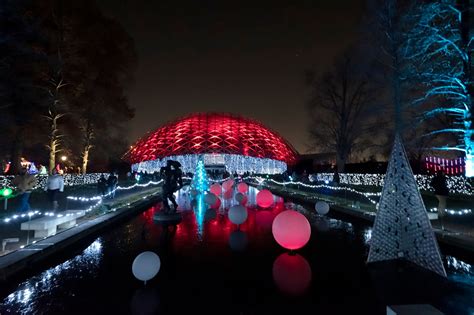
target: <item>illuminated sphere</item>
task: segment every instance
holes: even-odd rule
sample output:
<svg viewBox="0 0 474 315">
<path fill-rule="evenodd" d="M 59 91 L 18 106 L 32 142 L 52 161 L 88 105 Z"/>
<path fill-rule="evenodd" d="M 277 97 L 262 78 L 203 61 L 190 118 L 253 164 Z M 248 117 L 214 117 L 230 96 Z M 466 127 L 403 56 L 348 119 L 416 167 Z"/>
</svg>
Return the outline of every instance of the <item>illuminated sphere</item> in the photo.
<svg viewBox="0 0 474 315">
<path fill-rule="evenodd" d="M 244 182 L 242 182 L 238 184 L 237 187 L 238 192 L 245 194 L 248 190 L 248 185 Z"/>
<path fill-rule="evenodd" d="M 318 201 L 317 203 L 316 201 L 315 208 L 316 212 L 321 215 L 325 215 L 329 212 L 330 208 L 328 203 L 324 201 Z"/>
<path fill-rule="evenodd" d="M 214 194 L 210 192 L 208 194 L 207 192 L 205 196 L 204 197 L 204 201 L 207 205 L 211 206 L 215 204 L 217 201 L 217 196 Z"/>
<path fill-rule="evenodd" d="M 216 202 L 212 205 L 211 206 L 212 209 L 219 209 L 221 205 L 221 199 L 218 197 L 216 197 Z"/>
<path fill-rule="evenodd" d="M 244 206 L 240 205 L 236 205 L 234 206 L 233 206 L 229 209 L 228 214 L 229 220 L 233 223 L 237 225 L 239 225 L 243 223 L 247 220 L 247 216 L 248 216 L 247 210 Z"/>
<path fill-rule="evenodd" d="M 228 180 L 226 180 L 222 185 L 223 189 L 226 191 L 227 191 L 231 190 L 234 184 L 234 180 L 230 179 Z"/>
<path fill-rule="evenodd" d="M 299 254 L 291 255 L 287 253 L 283 253 L 274 261 L 272 273 L 275 284 L 282 292 L 292 296 L 297 296 L 305 293 L 305 291 L 310 287 L 312 276 L 312 271 L 310 266 L 306 259 Z"/>
<path fill-rule="evenodd" d="M 222 188 L 220 184 L 216 183 L 214 184 L 210 187 L 210 192 L 211 192 L 217 196 L 221 195 L 222 192 Z"/>
<path fill-rule="evenodd" d="M 297 211 L 291 210 L 286 210 L 277 215 L 272 224 L 272 233 L 277 243 L 283 247 L 290 250 L 295 250 L 301 248 L 309 241 L 311 233 L 311 227 L 306 217 Z"/>
<path fill-rule="evenodd" d="M 261 207 L 262 208 L 267 208 L 273 205 L 274 202 L 273 195 L 269 190 L 265 189 L 263 189 L 257 193 L 256 199 L 257 205 Z"/>
<path fill-rule="evenodd" d="M 239 193 L 236 193 L 235 197 L 234 197 L 236 201 L 240 203 L 241 205 L 243 201 L 244 201 L 245 197 L 245 195 L 243 193 L 237 192 Z"/>
<path fill-rule="evenodd" d="M 153 252 L 149 251 L 145 251 L 138 255 L 134 260 L 132 266 L 132 271 L 134 276 L 139 280 L 143 281 L 147 281 L 151 279 L 156 276 L 160 269 L 161 263 L 159 256 Z"/>
<path fill-rule="evenodd" d="M 223 194 L 223 197 L 225 200 L 232 199 L 233 195 L 233 191 L 231 190 L 227 191 L 226 190 Z"/>
</svg>

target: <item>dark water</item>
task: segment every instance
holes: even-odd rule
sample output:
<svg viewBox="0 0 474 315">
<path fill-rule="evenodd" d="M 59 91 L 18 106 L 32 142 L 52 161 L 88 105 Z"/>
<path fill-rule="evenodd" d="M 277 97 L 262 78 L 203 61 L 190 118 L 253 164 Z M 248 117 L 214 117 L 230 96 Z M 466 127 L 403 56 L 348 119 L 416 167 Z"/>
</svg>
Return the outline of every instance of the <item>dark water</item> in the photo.
<svg viewBox="0 0 474 315">
<path fill-rule="evenodd" d="M 361 223 L 340 221 L 332 218 L 311 219 L 312 233 L 310 242 L 295 254 L 290 255 L 273 240 L 271 229 L 272 220 L 278 213 L 289 207 L 301 210 L 300 206 L 284 202 L 280 197 L 271 210 L 258 210 L 254 208 L 255 190 L 249 193 L 249 218 L 239 231 L 227 218 L 225 209 L 207 210 L 201 204 L 191 203 L 186 194 L 181 192 L 180 205 L 183 210 L 183 221 L 177 227 L 164 227 L 153 222 L 153 214 L 161 209 L 159 205 L 101 235 L 78 255 L 33 276 L 18 284 L 6 284 L 0 290 L 0 314 L 291 314 L 385 314 L 385 305 L 392 303 L 430 303 L 448 314 L 474 314 L 474 267 L 451 256 L 444 257 L 449 279 L 446 283 L 414 276 L 392 285 L 403 277 L 374 272 L 365 265 L 371 228 Z M 131 267 L 134 258 L 140 253 L 147 250 L 155 251 L 161 258 L 161 269 L 158 275 L 145 286 L 133 277 Z M 232 201 L 227 201 L 223 205 L 226 209 Z"/>
</svg>

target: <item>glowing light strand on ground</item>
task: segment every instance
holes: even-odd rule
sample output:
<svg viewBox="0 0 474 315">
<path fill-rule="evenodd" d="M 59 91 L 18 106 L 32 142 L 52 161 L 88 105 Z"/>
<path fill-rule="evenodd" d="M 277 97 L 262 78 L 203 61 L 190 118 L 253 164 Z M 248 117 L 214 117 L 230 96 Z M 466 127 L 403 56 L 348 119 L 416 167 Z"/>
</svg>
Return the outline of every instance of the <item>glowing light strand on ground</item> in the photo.
<svg viewBox="0 0 474 315">
<path fill-rule="evenodd" d="M 354 185 L 369 186 L 382 187 L 384 182 L 385 174 L 372 174 L 350 173 L 341 173 L 339 175 L 341 184 Z M 462 176 L 446 176 L 447 185 L 451 194 L 474 195 L 474 188 L 470 180 Z M 433 191 L 431 184 L 434 175 L 414 175 L 419 189 L 426 191 Z M 315 176 L 309 176 L 314 180 L 326 182 L 330 182 L 333 181 L 333 173 L 320 173 Z"/>
<path fill-rule="evenodd" d="M 273 179 L 266 178 L 260 177 L 249 176 L 242 179 L 247 180 L 256 180 L 260 184 L 266 181 L 269 181 L 281 186 L 293 185 L 298 186 L 302 186 L 306 188 L 316 189 L 323 188 L 339 191 L 346 191 L 352 193 L 358 194 L 368 199 L 373 205 L 378 205 L 378 200 L 373 199 L 369 197 L 375 196 L 380 197 L 382 192 L 363 192 L 347 187 L 337 186 L 333 186 L 322 184 L 313 185 L 301 182 L 295 182 L 291 181 L 285 182 L 280 182 Z M 445 209 L 445 213 L 452 215 L 467 215 L 472 213 L 472 209 L 463 209 L 457 210 L 449 209 Z M 437 208 L 432 208 L 427 211 L 435 213 L 437 212 Z"/>
<path fill-rule="evenodd" d="M 108 176 L 108 173 L 90 173 L 88 174 L 64 174 L 63 177 L 65 186 L 72 186 L 92 184 L 96 184 L 99 179 L 101 175 Z M 6 187 L 13 188 L 11 182 L 15 176 L 13 175 L 0 175 L 0 187 Z M 35 175 L 38 182 L 34 189 L 44 189 L 47 181 L 48 175 Z"/>
<path fill-rule="evenodd" d="M 163 180 L 157 181 L 151 181 L 145 184 L 141 184 L 137 183 L 133 185 L 124 187 L 118 185 L 117 188 L 103 196 L 99 195 L 90 197 L 81 196 L 77 197 L 73 196 L 68 196 L 66 199 L 81 202 L 85 202 L 98 201 L 84 210 L 86 213 L 89 212 L 101 204 L 102 204 L 104 198 L 109 196 L 118 190 L 129 190 L 138 187 L 144 188 L 151 185 L 155 185 L 162 184 Z M 28 213 L 16 214 L 10 217 L 3 218 L 3 223 L 9 223 L 9 222 L 28 217 L 30 218 L 41 215 L 53 217 L 53 216 L 58 217 L 68 216 L 75 215 L 72 213 L 64 214 L 52 212 L 44 212 L 37 210 L 33 211 L 29 211 Z M 113 211 L 117 209 L 112 209 Z"/>
<path fill-rule="evenodd" d="M 369 197 L 375 196 L 379 196 L 382 194 L 379 192 L 362 192 L 348 187 L 338 186 L 332 186 L 325 184 L 321 184 L 313 185 L 301 182 L 295 182 L 291 181 L 285 182 L 280 182 L 273 179 L 268 179 L 260 177 L 254 177 L 250 176 L 243 179 L 252 179 L 256 180 L 261 183 L 265 181 L 269 181 L 281 186 L 293 185 L 298 186 L 302 186 L 306 188 L 316 189 L 323 188 L 339 191 L 345 191 L 357 194 L 362 196 L 368 199 L 371 203 L 376 205 L 378 201 Z"/>
</svg>

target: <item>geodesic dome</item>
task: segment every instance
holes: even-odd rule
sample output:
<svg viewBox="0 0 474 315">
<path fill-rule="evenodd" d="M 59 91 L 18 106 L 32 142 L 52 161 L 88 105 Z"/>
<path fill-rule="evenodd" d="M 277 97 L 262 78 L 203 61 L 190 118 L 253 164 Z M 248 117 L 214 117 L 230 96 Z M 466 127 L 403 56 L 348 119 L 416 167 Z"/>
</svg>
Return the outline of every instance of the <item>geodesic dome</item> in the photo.
<svg viewBox="0 0 474 315">
<path fill-rule="evenodd" d="M 142 138 L 127 152 L 126 157 L 133 165 L 132 170 L 153 172 L 158 170 L 169 158 L 180 161 L 185 172 L 189 171 L 193 172 L 198 159 L 203 158 L 206 165 L 224 165 L 229 172 L 242 173 L 246 171 L 258 173 L 279 173 L 284 171 L 288 165 L 294 164 L 297 159 L 297 153 L 287 141 L 275 132 L 270 130 L 257 121 L 230 114 L 214 113 L 200 113 L 187 116 L 168 123 Z"/>
</svg>

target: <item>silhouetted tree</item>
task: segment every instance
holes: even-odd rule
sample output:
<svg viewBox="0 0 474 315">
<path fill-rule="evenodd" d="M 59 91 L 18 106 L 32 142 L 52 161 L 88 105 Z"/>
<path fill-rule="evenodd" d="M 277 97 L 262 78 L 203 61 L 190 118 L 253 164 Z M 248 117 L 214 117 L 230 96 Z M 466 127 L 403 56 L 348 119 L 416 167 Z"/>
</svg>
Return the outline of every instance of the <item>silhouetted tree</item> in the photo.
<svg viewBox="0 0 474 315">
<path fill-rule="evenodd" d="M 0 57 L 0 115 L 2 119 L 2 134 L 7 135 L 1 138 L 9 149 L 12 165 L 11 172 L 17 172 L 20 168 L 20 160 L 27 146 L 40 141 L 38 130 L 40 124 L 38 118 L 41 114 L 46 112 L 45 107 L 45 94 L 43 89 L 42 74 L 47 65 L 47 59 L 44 52 L 45 42 L 41 32 L 41 22 L 33 12 L 33 2 L 28 0 L 3 0 L 0 9 L 0 18 L 2 25 L 0 29 L 0 49 L 2 53 Z"/>
<path fill-rule="evenodd" d="M 98 150 L 95 156 L 99 159 L 108 159 L 111 154 L 121 155 L 125 151 L 124 140 L 124 126 L 134 115 L 125 96 L 125 89 L 131 82 L 136 59 L 133 42 L 121 25 L 114 20 L 103 15 L 94 0 L 73 0 L 69 1 L 49 0 L 38 2 L 30 0 L 7 0 L 1 8 L 2 23 L 8 26 L 0 29 L 2 52 L 0 82 L 0 109 L 7 115 L 2 117 L 5 121 L 12 139 L 10 143 L 13 163 L 18 164 L 26 139 L 31 140 L 36 136 L 35 143 L 47 140 L 50 169 L 55 166 L 56 156 L 65 146 L 79 154 L 83 173 L 86 172 L 93 148 L 107 146 L 106 150 Z"/>
<path fill-rule="evenodd" d="M 312 97 L 308 106 L 311 117 L 311 124 L 309 130 L 310 136 L 314 146 L 336 153 L 336 160 L 338 172 L 343 172 L 347 160 L 354 151 L 365 149 L 366 145 L 367 135 L 371 129 L 371 105 L 373 105 L 374 95 L 369 83 L 369 79 L 367 69 L 360 65 L 354 53 L 345 55 L 336 62 L 331 70 L 318 78 L 310 80 L 312 88 Z"/>
</svg>

